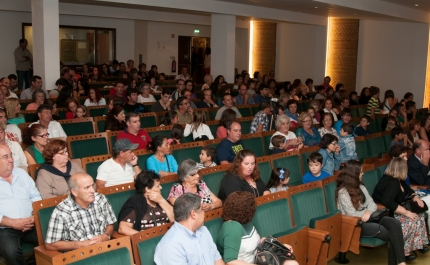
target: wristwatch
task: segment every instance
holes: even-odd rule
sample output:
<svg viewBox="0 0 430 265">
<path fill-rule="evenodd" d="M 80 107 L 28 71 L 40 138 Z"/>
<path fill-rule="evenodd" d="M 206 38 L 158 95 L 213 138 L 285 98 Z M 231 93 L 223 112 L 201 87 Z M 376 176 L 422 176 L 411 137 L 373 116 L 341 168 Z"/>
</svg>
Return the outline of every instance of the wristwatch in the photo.
<svg viewBox="0 0 430 265">
<path fill-rule="evenodd" d="M 108 240 L 111 240 L 111 235 L 107 233 L 104 233 L 108 236 Z"/>
</svg>

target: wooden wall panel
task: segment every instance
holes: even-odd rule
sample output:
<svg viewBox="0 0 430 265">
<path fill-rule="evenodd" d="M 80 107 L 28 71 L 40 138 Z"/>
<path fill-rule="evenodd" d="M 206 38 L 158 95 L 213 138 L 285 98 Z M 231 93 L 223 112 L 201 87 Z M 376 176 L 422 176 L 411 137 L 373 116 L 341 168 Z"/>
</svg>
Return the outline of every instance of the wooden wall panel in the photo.
<svg viewBox="0 0 430 265">
<path fill-rule="evenodd" d="M 326 72 L 332 79 L 331 84 L 334 88 L 337 83 L 343 83 L 347 91 L 354 91 L 356 84 L 357 62 L 359 30 L 359 19 L 330 18 L 330 25 L 328 35 L 327 67 Z"/>
<path fill-rule="evenodd" d="M 253 60 L 252 67 L 253 71 L 259 71 L 262 75 L 267 74 L 272 70 L 275 70 L 276 43 L 276 23 L 268 22 L 260 22 L 254 21 L 253 47 L 252 56 Z M 251 78 L 253 78 L 253 73 L 250 73 Z"/>
</svg>

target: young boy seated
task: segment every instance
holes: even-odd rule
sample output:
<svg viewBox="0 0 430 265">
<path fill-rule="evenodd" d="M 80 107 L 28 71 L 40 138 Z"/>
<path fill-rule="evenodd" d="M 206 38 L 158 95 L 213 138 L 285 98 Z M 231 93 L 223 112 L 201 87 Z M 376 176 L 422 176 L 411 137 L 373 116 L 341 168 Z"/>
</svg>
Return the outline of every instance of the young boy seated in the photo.
<svg viewBox="0 0 430 265">
<path fill-rule="evenodd" d="M 274 147 L 271 151 L 271 154 L 276 154 L 281 153 L 286 151 L 286 137 L 282 135 L 276 135 L 272 137 L 271 142 Z"/>
<path fill-rule="evenodd" d="M 394 127 L 391 131 L 391 136 L 393 139 L 390 145 L 390 147 L 397 145 L 401 145 L 405 147 L 407 147 L 407 135 L 403 133 L 403 129 L 399 127 Z"/>
<path fill-rule="evenodd" d="M 200 163 L 198 163 L 198 168 L 200 169 L 204 168 L 217 166 L 217 165 L 214 161 L 216 157 L 216 151 L 213 147 L 207 146 L 206 146 L 202 148 L 201 153 L 199 156 L 200 160 Z"/>
<path fill-rule="evenodd" d="M 341 119 L 336 122 L 334 126 L 333 126 L 336 131 L 338 135 L 340 135 L 340 131 L 343 124 L 348 124 L 351 120 L 352 118 L 351 109 L 347 108 L 345 108 L 340 112 L 341 118 Z"/>
<path fill-rule="evenodd" d="M 365 136 L 371 134 L 370 130 L 368 130 L 368 126 L 370 125 L 370 116 L 366 115 L 365 115 L 361 117 L 360 124 L 356 126 L 355 131 L 355 135 L 358 136 Z"/>
<path fill-rule="evenodd" d="M 308 168 L 309 166 L 309 171 L 303 176 L 302 181 L 304 184 L 307 183 L 320 180 L 329 177 L 328 173 L 324 171 L 322 171 L 323 163 L 323 157 L 320 153 L 316 152 L 310 154 L 307 158 Z"/>
<path fill-rule="evenodd" d="M 325 87 L 323 86 L 317 86 L 316 89 L 317 94 L 315 95 L 314 99 L 325 99 Z"/>
<path fill-rule="evenodd" d="M 340 148 L 340 155 L 341 163 L 343 163 L 349 160 L 356 160 L 358 159 L 356 151 L 356 146 L 355 141 L 353 136 L 354 126 L 351 124 L 343 124 L 340 131 L 340 135 L 338 143 Z"/>
<path fill-rule="evenodd" d="M 393 128 L 397 127 L 396 122 L 397 124 L 397 121 L 395 117 L 390 116 L 388 117 L 387 118 L 387 125 L 385 130 L 387 131 L 391 131 Z"/>
</svg>

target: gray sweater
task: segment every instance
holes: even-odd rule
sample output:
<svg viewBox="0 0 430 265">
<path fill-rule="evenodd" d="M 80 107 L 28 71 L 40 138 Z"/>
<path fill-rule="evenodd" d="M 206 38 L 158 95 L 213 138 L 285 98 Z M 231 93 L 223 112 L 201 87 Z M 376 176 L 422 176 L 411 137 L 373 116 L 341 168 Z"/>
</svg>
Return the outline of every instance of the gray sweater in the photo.
<svg viewBox="0 0 430 265">
<path fill-rule="evenodd" d="M 343 214 L 349 216 L 362 217 L 365 212 L 365 211 L 369 211 L 371 213 L 375 212 L 377 209 L 377 207 L 372 198 L 365 187 L 366 186 L 360 185 L 360 189 L 361 189 L 365 197 L 365 203 L 360 205 L 358 210 L 354 208 L 354 207 L 351 201 L 351 197 L 350 196 L 345 188 L 339 190 L 339 192 L 337 202 L 337 207 L 342 213 Z"/>
</svg>

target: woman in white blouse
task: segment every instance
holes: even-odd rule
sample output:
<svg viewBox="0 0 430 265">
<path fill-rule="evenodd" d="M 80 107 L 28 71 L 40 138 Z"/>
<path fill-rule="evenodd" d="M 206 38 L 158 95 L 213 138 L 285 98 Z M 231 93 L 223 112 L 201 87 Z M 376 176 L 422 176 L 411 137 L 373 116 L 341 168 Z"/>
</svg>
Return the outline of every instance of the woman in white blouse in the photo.
<svg viewBox="0 0 430 265">
<path fill-rule="evenodd" d="M 153 95 L 150 94 L 150 85 L 147 83 L 142 83 L 139 88 L 141 94 L 138 97 L 138 103 L 156 102 L 156 100 Z"/>
</svg>

